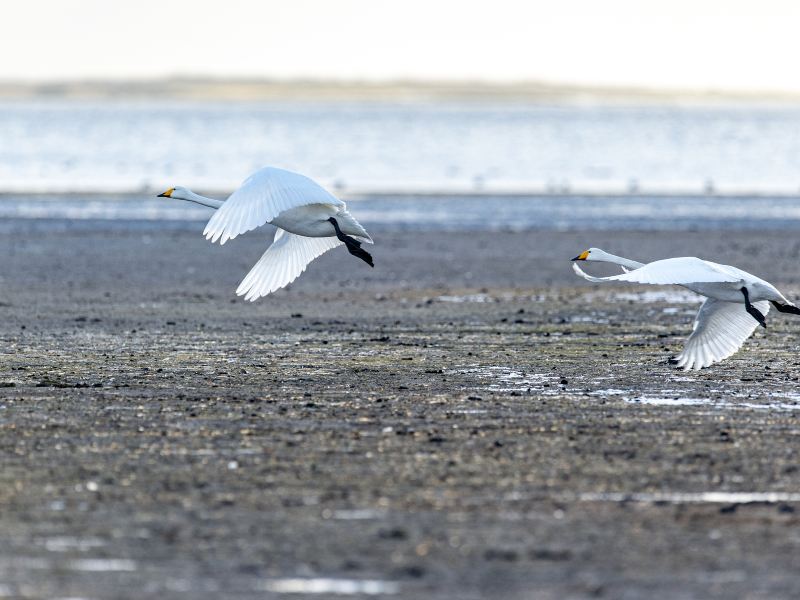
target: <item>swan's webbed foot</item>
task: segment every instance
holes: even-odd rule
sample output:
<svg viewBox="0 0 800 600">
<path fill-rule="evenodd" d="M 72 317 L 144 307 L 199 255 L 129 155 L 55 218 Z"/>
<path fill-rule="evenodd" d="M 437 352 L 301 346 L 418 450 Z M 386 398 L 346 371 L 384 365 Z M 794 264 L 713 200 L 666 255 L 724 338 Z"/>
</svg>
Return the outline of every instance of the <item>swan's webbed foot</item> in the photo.
<svg viewBox="0 0 800 600">
<path fill-rule="evenodd" d="M 343 233 L 339 227 L 338 223 L 335 218 L 331 217 L 327 220 L 332 223 L 336 233 L 336 237 L 345 244 L 349 252 L 353 255 L 365 261 L 369 266 L 374 267 L 372 256 L 367 252 L 361 248 L 361 242 Z"/>
<path fill-rule="evenodd" d="M 782 304 L 776 301 L 772 301 L 773 306 L 780 312 L 793 314 L 800 315 L 800 307 L 794 306 L 795 305 Z"/>
<path fill-rule="evenodd" d="M 760 325 L 765 328 L 767 327 L 765 318 L 763 314 L 750 303 L 749 297 L 749 293 L 746 287 L 742 287 L 740 291 L 742 292 L 745 300 L 746 311 L 757 320 Z"/>
</svg>

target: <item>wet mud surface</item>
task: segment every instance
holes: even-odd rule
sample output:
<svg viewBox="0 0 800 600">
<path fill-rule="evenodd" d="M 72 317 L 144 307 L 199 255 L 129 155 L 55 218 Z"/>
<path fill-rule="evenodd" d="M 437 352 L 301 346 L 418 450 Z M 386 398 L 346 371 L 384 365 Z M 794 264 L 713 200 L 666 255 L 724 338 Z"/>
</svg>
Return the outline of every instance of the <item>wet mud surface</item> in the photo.
<svg viewBox="0 0 800 600">
<path fill-rule="evenodd" d="M 213 247 L 194 232 L 23 231 L 0 242 L 5 259 L 0 274 L 0 598 L 309 598 L 329 597 L 480 598 L 796 597 L 800 591 L 800 355 L 800 319 L 774 314 L 734 358 L 700 373 L 677 371 L 667 363 L 689 333 L 699 301 L 679 288 L 589 286 L 572 274 L 568 259 L 590 245 L 642 260 L 689 253 L 752 270 L 798 298 L 800 281 L 792 266 L 793 234 L 743 234 L 733 242 L 719 233 L 431 233 L 413 237 L 377 232 L 373 271 L 341 250 L 317 260 L 293 287 L 252 305 L 235 298 L 232 290 L 266 245 L 260 238 Z"/>
</svg>

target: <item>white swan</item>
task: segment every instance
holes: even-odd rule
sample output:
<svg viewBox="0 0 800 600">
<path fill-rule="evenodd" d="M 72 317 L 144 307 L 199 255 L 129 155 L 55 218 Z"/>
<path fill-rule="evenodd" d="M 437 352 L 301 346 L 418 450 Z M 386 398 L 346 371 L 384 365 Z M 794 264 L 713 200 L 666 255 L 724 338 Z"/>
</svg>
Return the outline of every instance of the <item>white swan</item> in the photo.
<svg viewBox="0 0 800 600">
<path fill-rule="evenodd" d="M 573 269 L 580 276 L 592 282 L 617 281 L 658 285 L 677 284 L 706 297 L 695 319 L 693 332 L 686 342 L 683 351 L 673 360 L 679 367 L 697 370 L 728 358 L 738 350 L 759 324 L 766 328 L 766 316 L 772 303 L 778 311 L 800 315 L 800 309 L 790 302 L 771 284 L 738 268 L 719 264 L 693 257 L 670 258 L 645 264 L 610 254 L 598 248 L 590 248 L 573 259 L 573 261 L 597 261 L 620 265 L 626 273 L 607 277 L 594 277 L 587 274 L 574 262 Z"/>
<path fill-rule="evenodd" d="M 354 237 L 372 244 L 372 239 L 361 225 L 347 211 L 345 203 L 305 176 L 277 168 L 267 167 L 253 173 L 225 202 L 201 196 L 183 187 L 171 188 L 158 196 L 186 200 L 217 209 L 206 225 L 204 234 L 212 243 L 219 240 L 221 244 L 241 234 L 268 223 L 278 227 L 273 242 L 237 288 L 236 293 L 251 301 L 284 287 L 296 279 L 314 259 L 331 249 L 344 243 L 351 254 L 374 266 L 371 255 L 361 248 L 361 242 Z"/>
</svg>

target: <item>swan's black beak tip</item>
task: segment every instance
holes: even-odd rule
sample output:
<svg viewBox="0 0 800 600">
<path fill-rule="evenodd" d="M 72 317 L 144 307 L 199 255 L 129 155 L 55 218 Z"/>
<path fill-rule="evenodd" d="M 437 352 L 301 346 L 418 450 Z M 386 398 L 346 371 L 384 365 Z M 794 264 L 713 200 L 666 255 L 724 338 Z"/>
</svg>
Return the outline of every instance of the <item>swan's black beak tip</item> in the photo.
<svg viewBox="0 0 800 600">
<path fill-rule="evenodd" d="M 170 197 L 165 193 L 160 193 L 162 194 L 158 194 L 157 197 Z"/>
<path fill-rule="evenodd" d="M 576 261 L 583 260 L 579 257 L 581 256 L 577 256 L 573 258 L 572 257 L 571 261 Z"/>
</svg>

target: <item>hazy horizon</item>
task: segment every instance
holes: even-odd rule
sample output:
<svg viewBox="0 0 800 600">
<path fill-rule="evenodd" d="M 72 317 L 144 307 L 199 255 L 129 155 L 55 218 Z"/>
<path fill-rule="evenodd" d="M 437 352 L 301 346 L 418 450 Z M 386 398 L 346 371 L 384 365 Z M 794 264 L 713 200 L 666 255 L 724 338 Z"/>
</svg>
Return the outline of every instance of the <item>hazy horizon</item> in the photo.
<svg viewBox="0 0 800 600">
<path fill-rule="evenodd" d="M 265 101 L 276 100 L 321 101 L 444 101 L 451 100 L 552 102 L 574 104 L 653 104 L 695 103 L 708 104 L 739 102 L 766 105 L 773 103 L 795 105 L 800 103 L 800 91 L 769 89 L 726 89 L 706 87 L 678 88 L 639 85 L 593 84 L 539 80 L 504 82 L 474 79 L 453 80 L 417 79 L 354 79 L 342 78 L 176 75 L 159 77 L 106 78 L 96 77 L 38 80 L 0 79 L 0 99 L 53 99 L 64 98 L 96 100 L 130 98 L 148 99 L 241 100 Z"/>
<path fill-rule="evenodd" d="M 297 0 L 291 3 L 264 3 L 230 0 L 223 6 L 207 0 L 125 1 L 76 0 L 68 3 L 51 0 L 10 0 L 3 5 L 11 26 L 0 40 L 0 52 L 15 59 L 0 64 L 0 81 L 45 83 L 93 80 L 126 81 L 175 77 L 200 78 L 393 82 L 397 81 L 513 83 L 538 82 L 558 86 L 735 92 L 800 93 L 800 72 L 786 63 L 800 54 L 800 39 L 795 33 L 800 5 L 788 0 L 766 0 L 758 4 L 742 0 L 665 1 L 608 0 L 602 4 L 588 0 L 519 3 L 508 0 L 462 2 L 444 0 L 434 3 L 412 0 L 402 3 L 361 0 Z"/>
</svg>

